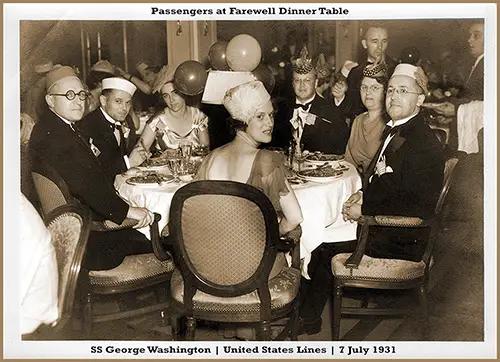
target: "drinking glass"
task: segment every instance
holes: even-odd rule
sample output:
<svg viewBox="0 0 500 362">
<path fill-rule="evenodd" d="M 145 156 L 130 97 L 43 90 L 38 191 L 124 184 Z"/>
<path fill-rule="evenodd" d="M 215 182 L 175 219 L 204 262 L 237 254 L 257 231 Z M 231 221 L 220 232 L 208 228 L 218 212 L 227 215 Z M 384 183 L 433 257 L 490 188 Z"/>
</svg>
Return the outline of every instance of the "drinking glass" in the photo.
<svg viewBox="0 0 500 362">
<path fill-rule="evenodd" d="M 179 157 L 172 157 L 167 159 L 168 163 L 168 166 L 174 177 L 174 182 L 178 182 L 180 181 L 179 177 L 179 173 L 181 172 L 182 163 L 182 159 Z"/>
<path fill-rule="evenodd" d="M 179 145 L 181 153 L 181 161 L 182 159 L 181 172 L 184 174 L 188 173 L 189 163 L 191 156 L 193 147 L 191 142 L 183 142 L 179 144 Z"/>
</svg>

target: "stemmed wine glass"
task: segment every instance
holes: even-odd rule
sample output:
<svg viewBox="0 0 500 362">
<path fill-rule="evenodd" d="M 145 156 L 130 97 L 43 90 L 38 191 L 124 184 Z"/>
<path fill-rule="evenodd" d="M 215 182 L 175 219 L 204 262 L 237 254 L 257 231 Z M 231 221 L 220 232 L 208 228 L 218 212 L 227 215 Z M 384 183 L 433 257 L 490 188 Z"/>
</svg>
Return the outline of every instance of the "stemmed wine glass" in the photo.
<svg viewBox="0 0 500 362">
<path fill-rule="evenodd" d="M 168 166 L 174 177 L 174 181 L 176 182 L 180 182 L 179 175 L 182 165 L 182 161 L 181 157 L 175 156 L 177 157 L 171 157 L 167 159 L 168 165 Z"/>
</svg>

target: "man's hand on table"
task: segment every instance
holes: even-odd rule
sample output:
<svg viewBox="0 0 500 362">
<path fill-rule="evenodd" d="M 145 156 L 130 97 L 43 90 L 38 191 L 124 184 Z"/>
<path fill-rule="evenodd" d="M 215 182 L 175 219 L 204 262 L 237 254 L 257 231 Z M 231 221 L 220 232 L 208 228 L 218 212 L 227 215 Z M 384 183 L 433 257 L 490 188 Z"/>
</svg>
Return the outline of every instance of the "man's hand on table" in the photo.
<svg viewBox="0 0 500 362">
<path fill-rule="evenodd" d="M 362 192 L 358 191 L 350 196 L 344 203 L 342 207 L 342 213 L 344 221 L 349 221 L 352 223 L 360 218 L 362 210 L 361 211 L 362 199 Z"/>
<path fill-rule="evenodd" d="M 145 208 L 139 207 L 134 207 L 130 206 L 127 214 L 127 218 L 129 218 L 134 219 L 138 221 L 136 225 L 133 227 L 136 229 L 142 228 L 148 226 L 152 224 L 154 220 L 154 214 L 150 211 Z"/>
</svg>

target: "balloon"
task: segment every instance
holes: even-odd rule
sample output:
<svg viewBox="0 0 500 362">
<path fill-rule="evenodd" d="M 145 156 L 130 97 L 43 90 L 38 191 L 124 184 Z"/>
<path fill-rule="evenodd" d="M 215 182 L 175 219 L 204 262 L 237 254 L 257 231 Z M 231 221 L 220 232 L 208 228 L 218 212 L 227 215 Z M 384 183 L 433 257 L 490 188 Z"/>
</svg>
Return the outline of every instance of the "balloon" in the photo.
<svg viewBox="0 0 500 362">
<path fill-rule="evenodd" d="M 257 67 L 261 60 L 262 53 L 261 48 L 257 40 L 253 37 L 247 34 L 241 34 L 232 38 L 229 42 L 226 49 L 226 60 L 230 69 L 234 71 L 246 71 L 251 72 Z"/>
<path fill-rule="evenodd" d="M 275 79 L 273 74 L 271 70 L 266 64 L 262 63 L 257 66 L 257 67 L 252 73 L 256 79 L 257 80 L 261 81 L 268 92 L 268 93 L 272 93 L 273 90 L 275 85 Z"/>
<path fill-rule="evenodd" d="M 179 65 L 175 71 L 174 76 L 174 84 L 177 90 L 186 95 L 192 96 L 197 95 L 203 92 L 208 76 L 206 71 L 202 64 L 196 61 L 191 60 L 183 62 Z"/>
<path fill-rule="evenodd" d="M 411 47 L 404 48 L 401 52 L 400 57 L 400 62 L 415 65 L 417 65 L 420 60 L 421 56 L 419 49 L 415 47 L 411 46 Z"/>
<path fill-rule="evenodd" d="M 217 70 L 226 71 L 230 70 L 227 64 L 226 59 L 226 50 L 228 42 L 224 41 L 218 41 L 211 46 L 208 54 L 208 58 L 209 62 L 213 68 Z"/>
</svg>

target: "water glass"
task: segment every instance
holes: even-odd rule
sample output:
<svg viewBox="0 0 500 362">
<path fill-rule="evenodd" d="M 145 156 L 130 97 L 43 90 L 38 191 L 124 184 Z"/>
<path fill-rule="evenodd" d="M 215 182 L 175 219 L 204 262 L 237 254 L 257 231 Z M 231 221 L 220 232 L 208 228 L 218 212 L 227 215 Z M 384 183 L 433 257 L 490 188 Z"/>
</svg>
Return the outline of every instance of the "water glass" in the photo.
<svg viewBox="0 0 500 362">
<path fill-rule="evenodd" d="M 172 157 L 167 159 L 168 163 L 168 166 L 174 177 L 177 182 L 179 179 L 178 177 L 181 171 L 182 165 L 182 159 L 178 157 Z"/>
<path fill-rule="evenodd" d="M 188 142 L 184 142 L 179 145 L 181 151 L 182 169 L 181 171 L 183 174 L 188 173 L 189 163 L 191 157 L 192 151 L 192 143 Z"/>
</svg>

